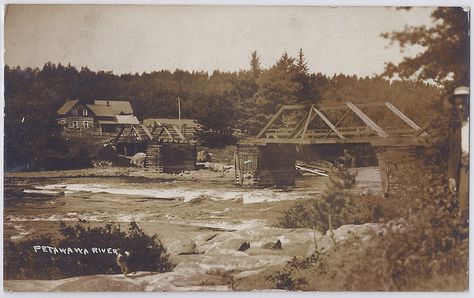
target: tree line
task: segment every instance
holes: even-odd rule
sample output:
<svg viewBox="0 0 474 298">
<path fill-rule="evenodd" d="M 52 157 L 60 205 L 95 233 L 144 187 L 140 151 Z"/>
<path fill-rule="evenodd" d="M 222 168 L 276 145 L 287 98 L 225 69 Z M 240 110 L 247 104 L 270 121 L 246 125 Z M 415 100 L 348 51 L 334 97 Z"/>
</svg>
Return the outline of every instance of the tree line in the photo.
<svg viewBox="0 0 474 298">
<path fill-rule="evenodd" d="M 443 113 L 442 100 L 456 86 L 469 83 L 469 25 L 468 14 L 460 7 L 445 7 L 434 10 L 432 16 L 435 26 L 409 27 L 400 32 L 382 33 L 381 35 L 402 48 L 416 44 L 424 46 L 425 51 L 413 58 L 406 58 L 398 64 L 388 63 L 383 74 L 371 77 L 361 77 L 342 74 L 329 75 L 309 72 L 307 60 L 301 48 L 295 58 L 285 53 L 269 67 L 262 68 L 257 51 L 251 53 L 248 67 L 239 71 L 229 72 L 215 71 L 211 73 L 178 69 L 120 75 L 104 71 L 93 71 L 86 67 L 77 68 L 70 65 L 47 63 L 41 68 L 25 68 L 5 66 L 4 72 L 5 84 L 5 169 L 25 169 L 24 164 L 38 169 L 47 159 L 66 155 L 73 159 L 76 154 L 84 155 L 84 149 L 71 148 L 71 143 L 65 143 L 55 119 L 57 110 L 68 99 L 78 99 L 85 103 L 98 99 L 122 99 L 131 101 L 134 110 L 139 119 L 155 117 L 177 118 L 177 97 L 182 98 L 182 117 L 198 119 L 203 129 L 198 136 L 207 146 L 222 146 L 236 141 L 236 136 L 255 135 L 283 104 L 317 104 L 350 101 L 357 102 L 390 101 L 418 123 L 436 119 L 429 110 L 439 115 Z M 441 139 L 445 137 L 446 132 L 440 129 Z M 430 79 L 435 85 L 426 84 Z"/>
<path fill-rule="evenodd" d="M 14 167 L 29 159 L 39 159 L 68 151 L 67 145 L 62 142 L 60 129 L 56 123 L 56 111 L 69 99 L 78 99 L 84 103 L 91 103 L 96 99 L 129 100 L 138 118 L 178 118 L 177 97 L 182 99 L 182 117 L 196 119 L 203 126 L 198 135 L 207 146 L 223 146 L 236 140 L 236 135 L 255 135 L 283 104 L 319 104 L 326 101 L 341 102 L 348 100 L 355 102 L 392 101 L 415 117 L 426 118 L 426 113 L 420 112 L 439 98 L 439 89 L 416 81 L 391 81 L 381 77 L 362 77 L 335 74 L 331 77 L 320 73 L 310 73 L 302 48 L 295 59 L 285 53 L 271 66 L 265 69 L 261 67 L 258 52 L 251 53 L 248 68 L 235 72 L 222 72 L 217 70 L 210 74 L 206 72 L 179 70 L 172 71 L 164 70 L 149 73 L 117 75 L 111 72 L 93 71 L 84 66 L 79 70 L 70 65 L 47 63 L 40 69 L 5 66 L 5 157 L 6 167 Z"/>
</svg>

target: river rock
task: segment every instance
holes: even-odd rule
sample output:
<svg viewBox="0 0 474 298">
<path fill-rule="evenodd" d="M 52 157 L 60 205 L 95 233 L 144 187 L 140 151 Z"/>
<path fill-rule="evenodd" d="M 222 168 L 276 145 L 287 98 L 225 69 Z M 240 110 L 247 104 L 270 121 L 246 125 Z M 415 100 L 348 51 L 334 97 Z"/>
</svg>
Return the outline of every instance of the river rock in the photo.
<svg viewBox="0 0 474 298">
<path fill-rule="evenodd" d="M 212 162 L 212 158 L 208 151 L 206 150 L 202 150 L 197 153 L 197 162 L 205 163 L 206 162 Z"/>
<path fill-rule="evenodd" d="M 177 241 L 171 242 L 167 245 L 167 250 L 172 254 L 178 255 L 187 254 L 196 254 L 198 253 L 196 244 L 194 240 L 192 239 L 185 239 Z"/>
<path fill-rule="evenodd" d="M 138 166 L 143 167 L 145 162 L 146 154 L 142 152 L 139 152 L 135 154 L 135 155 L 131 157 L 130 162 L 131 163 Z"/>
<path fill-rule="evenodd" d="M 243 251 L 241 252 L 248 250 L 250 247 L 250 243 L 246 242 L 243 242 L 237 250 L 239 251 Z"/>
<path fill-rule="evenodd" d="M 272 242 L 266 243 L 262 246 L 262 248 L 276 250 L 281 250 L 282 248 L 282 244 L 280 240 L 278 238 L 276 242 Z"/>
</svg>

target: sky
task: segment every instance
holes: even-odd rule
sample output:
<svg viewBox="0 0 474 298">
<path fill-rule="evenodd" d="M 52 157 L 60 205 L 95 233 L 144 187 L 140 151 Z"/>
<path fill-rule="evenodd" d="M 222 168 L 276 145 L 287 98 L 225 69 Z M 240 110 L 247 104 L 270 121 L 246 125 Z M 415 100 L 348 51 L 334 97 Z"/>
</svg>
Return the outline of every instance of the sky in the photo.
<svg viewBox="0 0 474 298">
<path fill-rule="evenodd" d="M 159 6 L 81 5 L 9 5 L 5 21 L 5 65 L 40 68 L 47 62 L 71 64 L 79 68 L 85 66 L 93 70 L 112 71 L 116 74 L 180 69 L 211 72 L 217 69 L 223 71 L 236 71 L 249 68 L 250 54 L 256 50 L 260 58 L 262 67 L 266 68 L 274 64 L 285 51 L 294 58 L 302 47 L 311 72 L 327 74 L 341 73 L 350 75 L 369 76 L 383 72 L 385 62 L 400 62 L 404 56 L 412 56 L 421 51 L 422 47 L 414 47 L 402 53 L 397 45 L 390 46 L 389 41 L 381 37 L 380 33 L 401 30 L 406 26 L 431 25 L 433 20 L 429 17 L 434 7 L 418 7 L 408 11 L 385 7 L 261 7 L 231 6 Z"/>
</svg>

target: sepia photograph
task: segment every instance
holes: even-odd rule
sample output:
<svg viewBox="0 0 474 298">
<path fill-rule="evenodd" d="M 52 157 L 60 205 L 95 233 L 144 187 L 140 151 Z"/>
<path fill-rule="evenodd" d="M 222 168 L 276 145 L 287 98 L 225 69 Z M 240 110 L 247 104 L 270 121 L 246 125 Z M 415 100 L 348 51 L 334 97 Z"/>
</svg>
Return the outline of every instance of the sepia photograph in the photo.
<svg viewBox="0 0 474 298">
<path fill-rule="evenodd" d="M 3 287 L 5 292 L 216 292 L 281 291 L 356 292 L 469 292 L 469 204 L 470 6 L 432 6 L 148 5 L 88 4 L 4 4 L 3 141 Z"/>
</svg>

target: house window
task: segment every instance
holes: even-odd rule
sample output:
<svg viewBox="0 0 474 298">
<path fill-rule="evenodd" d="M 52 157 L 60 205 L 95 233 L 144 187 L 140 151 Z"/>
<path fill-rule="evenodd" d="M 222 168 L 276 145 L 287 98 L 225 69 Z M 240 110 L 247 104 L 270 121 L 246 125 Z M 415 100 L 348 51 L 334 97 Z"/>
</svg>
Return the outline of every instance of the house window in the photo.
<svg viewBox="0 0 474 298">
<path fill-rule="evenodd" d="M 73 129 L 78 129 L 78 121 L 73 121 Z"/>
<path fill-rule="evenodd" d="M 72 111 L 72 115 L 75 116 L 77 116 L 78 111 L 76 110 L 78 109 L 73 109 Z"/>
<path fill-rule="evenodd" d="M 88 116 L 88 111 L 85 109 L 81 110 L 83 111 L 83 116 Z"/>
<path fill-rule="evenodd" d="M 88 127 L 89 129 L 89 124 L 88 126 L 89 122 L 88 121 L 84 121 L 83 123 L 83 127 L 87 129 Z"/>
</svg>

